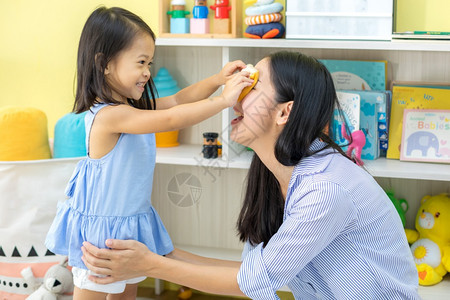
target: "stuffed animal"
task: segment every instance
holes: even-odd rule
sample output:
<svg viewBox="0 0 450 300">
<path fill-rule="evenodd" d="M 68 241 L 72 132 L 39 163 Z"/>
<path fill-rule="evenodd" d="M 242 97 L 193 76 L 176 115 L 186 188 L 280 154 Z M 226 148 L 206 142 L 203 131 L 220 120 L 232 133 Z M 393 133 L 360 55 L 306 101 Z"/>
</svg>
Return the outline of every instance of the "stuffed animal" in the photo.
<svg viewBox="0 0 450 300">
<path fill-rule="evenodd" d="M 428 286 L 436 284 L 442 281 L 443 277 L 450 269 L 450 195 L 444 193 L 433 196 L 428 195 L 422 198 L 421 205 L 416 216 L 415 225 L 417 231 L 408 229 L 405 230 L 408 241 L 411 245 L 411 250 L 417 267 L 420 285 Z"/>
<path fill-rule="evenodd" d="M 21 272 L 26 281 L 30 284 L 36 286 L 37 289 L 25 299 L 30 300 L 57 300 L 62 299 L 61 296 L 66 293 L 72 293 L 74 288 L 73 281 L 72 273 L 67 267 L 67 257 L 62 263 L 54 265 L 48 269 L 44 277 L 43 282 L 38 288 L 37 286 L 37 282 L 30 267 L 26 268 Z"/>
<path fill-rule="evenodd" d="M 355 160 L 356 164 L 360 166 L 364 165 L 364 163 L 361 159 L 362 150 L 366 142 L 365 133 L 361 130 L 357 130 L 352 132 L 351 135 L 351 139 L 348 135 L 346 129 L 345 122 L 341 127 L 341 133 L 344 138 L 348 141 L 353 141 L 348 146 L 347 153 L 346 151 L 347 156 L 351 157 Z M 355 152 L 353 156 L 353 151 Z"/>
<path fill-rule="evenodd" d="M 408 202 L 404 199 L 399 199 L 394 196 L 394 192 L 390 190 L 388 191 L 386 191 L 386 193 L 392 202 L 398 213 L 402 222 L 404 228 L 406 224 L 406 213 L 409 207 L 409 206 Z"/>
<path fill-rule="evenodd" d="M 247 64 L 246 68 L 245 68 L 241 71 L 245 71 L 249 73 L 249 78 L 252 79 L 253 79 L 253 81 L 252 85 L 244 88 L 238 98 L 238 102 L 242 100 L 253 88 L 257 83 L 258 81 L 259 76 L 259 72 L 253 65 L 249 64 Z"/>
</svg>

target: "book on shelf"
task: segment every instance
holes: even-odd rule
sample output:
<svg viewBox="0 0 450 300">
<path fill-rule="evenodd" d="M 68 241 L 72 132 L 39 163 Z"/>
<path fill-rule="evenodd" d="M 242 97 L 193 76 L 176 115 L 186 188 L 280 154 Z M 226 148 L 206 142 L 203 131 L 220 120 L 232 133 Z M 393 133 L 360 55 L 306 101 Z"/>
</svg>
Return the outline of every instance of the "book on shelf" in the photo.
<svg viewBox="0 0 450 300">
<path fill-rule="evenodd" d="M 436 31 L 407 31 L 403 32 L 395 32 L 392 34 L 392 38 L 395 39 L 422 39 L 437 40 L 450 40 L 450 32 Z"/>
<path fill-rule="evenodd" d="M 450 110 L 405 109 L 403 115 L 402 144 L 400 156 L 400 160 L 433 162 L 450 163 Z"/>
<path fill-rule="evenodd" d="M 392 100 L 389 127 L 389 142 L 387 154 L 387 158 L 396 159 L 400 159 L 400 152 L 402 136 L 403 122 L 403 113 L 405 109 L 435 109 L 450 110 L 450 89 L 448 84 L 428 84 L 417 82 L 415 84 L 411 82 L 406 83 L 394 82 L 392 88 Z"/>
<path fill-rule="evenodd" d="M 373 160 L 376 159 L 380 156 L 382 146 L 381 142 L 387 143 L 387 130 L 386 115 L 387 95 L 386 91 L 367 91 L 345 90 L 340 92 L 359 94 L 360 98 L 360 128 L 364 133 L 366 138 L 366 142 L 362 150 L 361 159 Z"/>
<path fill-rule="evenodd" d="M 337 109 L 334 112 L 334 119 L 331 125 L 332 135 L 334 138 L 334 142 L 339 145 L 344 145 L 348 143 L 348 142 L 342 134 L 342 126 L 344 126 L 344 123 L 347 124 L 349 131 L 352 132 L 360 129 L 360 97 L 357 93 L 339 92 L 338 90 L 337 95 L 339 104 L 342 110 L 342 114 L 341 115 Z M 342 148 L 345 149 L 345 147 Z"/>
<path fill-rule="evenodd" d="M 345 60 L 338 60 L 320 59 L 319 61 L 323 63 L 330 73 L 333 79 L 336 90 L 386 90 L 387 70 L 387 61 L 367 61 Z"/>
<path fill-rule="evenodd" d="M 386 102 L 385 105 L 382 105 L 378 114 L 378 130 L 379 138 L 380 152 L 380 156 L 386 157 L 388 147 L 389 135 L 388 133 L 389 131 L 390 114 L 392 97 L 392 93 L 390 90 L 386 90 L 385 93 L 386 99 L 385 97 Z"/>
</svg>

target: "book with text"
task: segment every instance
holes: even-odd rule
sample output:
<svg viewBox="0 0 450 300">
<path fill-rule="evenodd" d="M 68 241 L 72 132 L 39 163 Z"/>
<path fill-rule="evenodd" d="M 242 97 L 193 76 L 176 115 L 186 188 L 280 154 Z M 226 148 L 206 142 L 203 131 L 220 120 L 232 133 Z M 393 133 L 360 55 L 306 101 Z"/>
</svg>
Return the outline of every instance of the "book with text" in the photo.
<svg viewBox="0 0 450 300">
<path fill-rule="evenodd" d="M 387 154 L 387 158 L 396 159 L 400 159 L 400 152 L 402 135 L 403 113 L 404 109 L 437 109 L 450 110 L 450 91 L 449 87 L 433 86 L 424 87 L 418 83 L 419 87 L 408 85 L 409 86 L 394 85 L 393 90 L 389 128 L 389 144 Z"/>
</svg>

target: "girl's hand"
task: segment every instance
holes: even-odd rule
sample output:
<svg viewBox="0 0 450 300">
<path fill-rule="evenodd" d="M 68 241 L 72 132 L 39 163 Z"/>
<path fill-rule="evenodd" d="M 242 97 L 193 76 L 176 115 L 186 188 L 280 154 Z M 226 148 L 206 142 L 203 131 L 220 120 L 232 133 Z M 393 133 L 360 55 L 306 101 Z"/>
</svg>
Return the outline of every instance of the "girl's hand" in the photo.
<svg viewBox="0 0 450 300">
<path fill-rule="evenodd" d="M 221 95 L 227 103 L 228 107 L 231 107 L 235 105 L 239 96 L 244 88 L 252 85 L 253 79 L 249 78 L 249 72 L 240 72 L 231 76 L 231 78 L 227 81 L 225 86 Z"/>
<path fill-rule="evenodd" d="M 246 64 L 240 60 L 237 60 L 232 62 L 228 62 L 218 74 L 219 80 L 218 78 L 219 85 L 224 85 L 232 76 L 236 71 L 240 71 L 246 67 Z"/>
<path fill-rule="evenodd" d="M 131 240 L 107 240 L 105 244 L 112 249 L 100 249 L 85 241 L 82 248 L 83 255 L 82 259 L 88 269 L 99 275 L 106 275 L 106 277 L 90 276 L 89 279 L 96 283 L 105 284 L 127 279 L 134 278 L 141 276 L 147 276 L 146 271 L 149 266 L 146 263 L 146 258 L 152 255 L 156 255 L 149 250 L 145 245 L 137 241 Z"/>
</svg>

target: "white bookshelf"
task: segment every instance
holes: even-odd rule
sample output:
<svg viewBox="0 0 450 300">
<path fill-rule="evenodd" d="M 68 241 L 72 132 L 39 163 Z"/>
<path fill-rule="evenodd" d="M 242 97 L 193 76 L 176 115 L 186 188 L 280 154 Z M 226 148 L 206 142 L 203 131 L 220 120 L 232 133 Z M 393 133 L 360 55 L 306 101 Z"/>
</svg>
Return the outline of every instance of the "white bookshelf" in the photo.
<svg viewBox="0 0 450 300">
<path fill-rule="evenodd" d="M 156 178 L 152 200 L 158 212 L 161 216 L 175 244 L 180 245 L 182 249 L 201 255 L 216 258 L 240 260 L 242 245 L 236 237 L 235 222 L 239 212 L 243 186 L 253 152 L 235 151 L 235 146 L 229 139 L 229 125 L 233 115 L 229 109 L 223 113 L 190 128 L 180 131 L 180 146 L 173 148 L 158 148 Z M 300 51 L 320 59 L 381 60 L 388 60 L 388 85 L 392 80 L 438 82 L 450 82 L 450 40 L 402 40 L 380 41 L 328 40 L 301 40 L 273 39 L 269 40 L 237 39 L 157 38 L 155 71 L 161 66 L 167 67 L 182 88 L 217 72 L 228 61 L 239 59 L 254 64 L 262 58 L 272 52 L 282 50 Z M 415 214 L 423 196 L 445 192 L 450 193 L 450 164 L 416 163 L 380 158 L 373 161 L 365 161 L 365 169 L 386 189 L 393 189 L 397 198 L 406 198 L 410 206 L 407 216 L 407 227 L 413 229 Z M 196 175 L 202 182 L 203 194 L 197 205 L 190 207 L 175 207 L 167 198 L 167 186 L 174 175 L 184 172 Z M 223 143 L 223 158 L 215 159 L 202 159 L 202 132 L 213 131 L 218 132 Z M 443 282 L 431 287 L 420 287 L 419 292 L 423 299 L 448 299 L 450 294 L 450 275 Z M 205 167 L 215 169 L 214 180 L 207 173 Z"/>
<path fill-rule="evenodd" d="M 450 40 L 423 40 L 401 39 L 389 41 L 368 41 L 346 40 L 310 40 L 288 39 L 264 39 L 260 40 L 239 38 L 233 39 L 210 39 L 188 38 L 183 39 L 165 38 L 159 38 L 155 41 L 157 46 L 182 46 L 205 47 L 210 47 L 267 48 L 324 49 L 342 49 L 365 50 L 383 50 L 406 51 L 450 51 Z"/>
<path fill-rule="evenodd" d="M 431 180 L 450 181 L 450 164 L 440 164 L 424 163 L 406 162 L 383 158 L 379 158 L 375 160 L 364 160 L 364 167 L 373 177 L 397 178 L 408 179 Z M 202 145 L 181 145 L 181 146 L 170 148 L 158 148 L 157 153 L 156 162 L 160 164 L 186 165 L 193 166 L 211 166 L 224 168 L 241 169 L 248 169 L 253 155 L 252 151 L 246 151 L 240 155 L 230 160 L 220 159 L 204 159 L 201 153 Z"/>
</svg>

